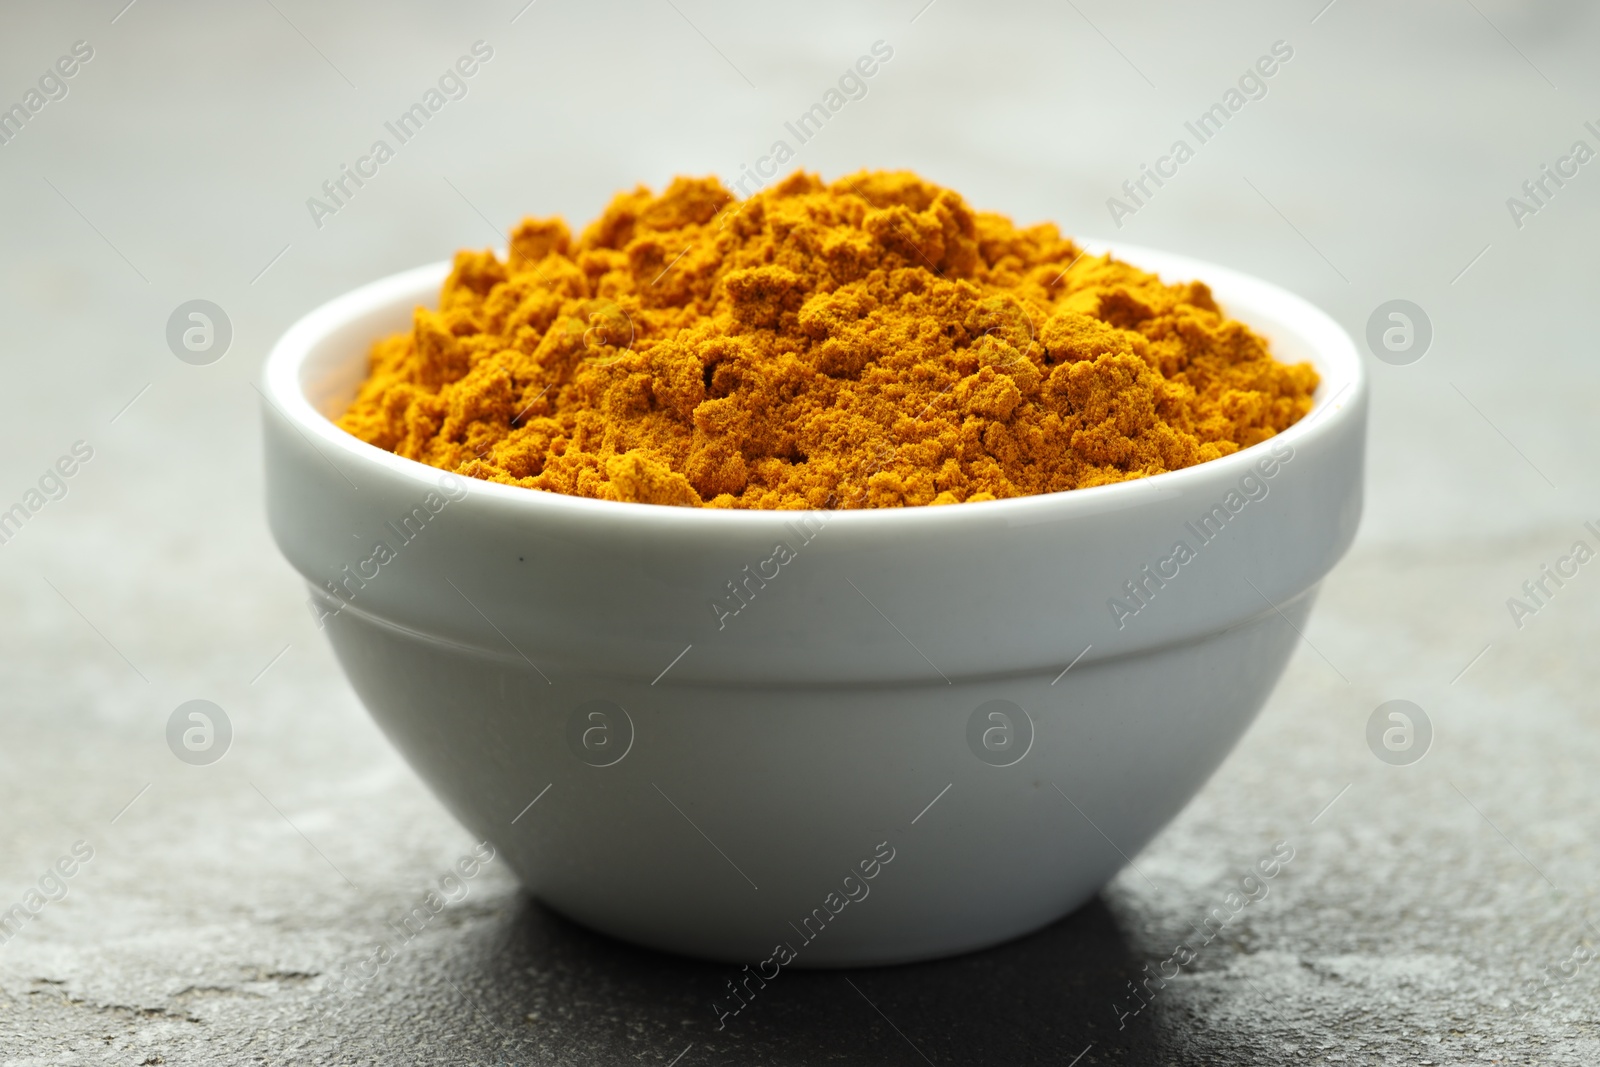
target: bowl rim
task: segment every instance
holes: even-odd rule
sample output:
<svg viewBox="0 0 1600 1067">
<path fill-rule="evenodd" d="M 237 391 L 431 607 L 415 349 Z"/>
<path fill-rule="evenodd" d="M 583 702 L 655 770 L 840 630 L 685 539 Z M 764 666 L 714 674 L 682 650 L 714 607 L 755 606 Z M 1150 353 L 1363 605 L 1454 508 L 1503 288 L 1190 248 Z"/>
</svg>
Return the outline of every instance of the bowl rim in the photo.
<svg viewBox="0 0 1600 1067">
<path fill-rule="evenodd" d="M 1268 439 L 1221 458 L 1143 478 L 1099 486 L 947 506 L 920 505 L 890 508 L 794 509 L 732 509 L 674 506 L 595 499 L 457 476 L 472 497 L 529 517 L 554 511 L 571 519 L 633 520 L 699 528 L 743 523 L 752 526 L 793 521 L 796 516 L 826 515 L 829 525 L 938 523 L 980 517 L 1027 524 L 1131 506 L 1153 494 L 1165 496 L 1219 481 L 1231 482 L 1251 471 L 1275 444 L 1297 447 L 1333 432 L 1362 413 L 1368 386 L 1367 373 L 1353 339 L 1330 315 L 1302 297 L 1255 276 L 1186 256 L 1115 241 L 1077 240 L 1086 255 L 1106 255 L 1153 272 L 1167 282 L 1199 280 L 1211 287 L 1228 313 L 1230 300 L 1259 307 L 1271 306 L 1280 322 L 1312 347 L 1310 359 L 1321 377 L 1310 411 L 1295 424 Z M 445 470 L 383 450 L 343 430 L 313 405 L 302 386 L 301 371 L 308 356 L 327 336 L 359 318 L 397 302 L 427 303 L 427 288 L 437 289 L 451 270 L 452 260 L 442 260 L 377 279 L 325 302 L 292 323 L 269 352 L 262 373 L 262 398 L 328 459 L 327 447 L 352 464 L 378 467 L 415 485 L 434 488 Z"/>
</svg>

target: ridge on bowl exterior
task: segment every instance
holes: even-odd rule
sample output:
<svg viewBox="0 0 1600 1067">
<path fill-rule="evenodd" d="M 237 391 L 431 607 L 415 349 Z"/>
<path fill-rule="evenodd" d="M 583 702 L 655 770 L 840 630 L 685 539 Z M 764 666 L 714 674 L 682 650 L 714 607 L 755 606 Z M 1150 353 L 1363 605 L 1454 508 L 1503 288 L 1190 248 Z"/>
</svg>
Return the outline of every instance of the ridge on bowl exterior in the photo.
<svg viewBox="0 0 1600 1067">
<path fill-rule="evenodd" d="M 1323 377 L 1311 414 L 1276 438 L 1219 460 L 1139 481 L 1055 494 L 933 508 L 823 512 L 732 512 L 595 501 L 458 478 L 367 445 L 328 421 L 355 393 L 372 340 L 409 327 L 412 307 L 434 301 L 449 264 L 436 264 L 370 284 L 315 310 L 288 331 L 267 361 L 264 409 L 268 510 L 274 538 L 310 587 L 309 605 L 359 696 L 394 743 L 469 831 L 496 844 L 533 896 L 584 925 L 654 948 L 760 967 L 880 964 L 931 958 L 990 945 L 1048 924 L 1085 902 L 1190 799 L 1258 713 L 1294 649 L 1319 582 L 1353 540 L 1361 508 L 1367 386 L 1353 342 L 1325 313 L 1271 284 L 1201 262 L 1120 245 L 1109 250 L 1168 279 L 1204 279 L 1227 311 L 1267 336 L 1280 360 L 1312 360 Z"/>
</svg>

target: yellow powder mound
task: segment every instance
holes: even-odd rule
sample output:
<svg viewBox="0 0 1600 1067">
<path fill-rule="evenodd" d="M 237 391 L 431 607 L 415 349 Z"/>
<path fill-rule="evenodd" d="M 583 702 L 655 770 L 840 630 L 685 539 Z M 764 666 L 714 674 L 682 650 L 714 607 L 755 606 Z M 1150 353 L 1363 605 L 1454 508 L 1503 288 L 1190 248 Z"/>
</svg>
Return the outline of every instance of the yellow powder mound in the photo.
<svg viewBox="0 0 1600 1067">
<path fill-rule="evenodd" d="M 437 311 L 417 308 L 412 331 L 376 343 L 369 377 L 339 424 L 353 435 L 403 456 L 475 478 L 591 498 L 725 508 L 802 509 L 946 504 L 1063 491 L 1143 477 L 1215 459 L 1274 436 L 1307 413 L 1319 377 L 1309 365 L 1279 364 L 1249 327 L 1225 317 L 1200 281 L 1171 285 L 1128 264 L 1086 255 L 1051 224 L 1019 229 L 1001 215 L 973 212 L 959 195 L 906 172 L 860 173 L 831 184 L 799 172 L 739 202 L 715 179 L 676 179 L 660 197 L 643 188 L 617 196 L 575 242 L 561 219 L 526 220 L 513 231 L 508 263 L 489 252 L 458 252 Z"/>
</svg>

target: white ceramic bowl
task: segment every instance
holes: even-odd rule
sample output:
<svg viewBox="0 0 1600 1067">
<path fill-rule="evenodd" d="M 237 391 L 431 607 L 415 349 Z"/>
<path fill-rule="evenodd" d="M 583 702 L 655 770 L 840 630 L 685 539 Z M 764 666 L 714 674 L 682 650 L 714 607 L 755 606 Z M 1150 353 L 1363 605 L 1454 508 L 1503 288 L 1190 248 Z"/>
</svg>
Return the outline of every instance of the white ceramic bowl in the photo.
<svg viewBox="0 0 1600 1067">
<path fill-rule="evenodd" d="M 902 962 L 976 949 L 1040 928 L 1084 903 L 1188 801 L 1254 718 L 1298 642 L 1317 584 L 1352 542 L 1361 509 L 1367 387 L 1352 340 L 1328 315 L 1275 286 L 1204 262 L 1115 245 L 1116 254 L 1169 280 L 1204 279 L 1227 311 L 1268 337 L 1279 359 L 1313 362 L 1323 377 L 1312 414 L 1274 440 L 1214 462 L 1140 481 L 1050 495 L 941 507 L 825 512 L 731 512 L 594 501 L 457 478 L 358 441 L 327 420 L 353 396 L 374 338 L 409 328 L 413 307 L 434 302 L 447 264 L 417 269 L 367 285 L 306 315 L 275 346 L 265 372 L 265 447 L 269 520 L 280 549 L 304 577 L 343 669 L 385 732 L 471 833 L 493 841 L 538 900 L 588 927 L 655 948 L 769 968 Z M 1143 583 L 1142 607 L 1123 583 Z"/>
</svg>

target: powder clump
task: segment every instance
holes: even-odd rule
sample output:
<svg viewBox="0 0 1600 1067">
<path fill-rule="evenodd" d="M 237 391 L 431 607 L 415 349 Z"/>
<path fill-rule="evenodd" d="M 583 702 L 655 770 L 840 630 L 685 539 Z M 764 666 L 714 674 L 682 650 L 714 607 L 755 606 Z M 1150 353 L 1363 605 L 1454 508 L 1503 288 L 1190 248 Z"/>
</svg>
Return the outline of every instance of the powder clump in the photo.
<svg viewBox="0 0 1600 1067">
<path fill-rule="evenodd" d="M 514 230 L 506 261 L 489 252 L 459 252 L 435 310 L 417 308 L 411 331 L 376 342 L 367 379 L 338 425 L 374 445 L 461 475 L 570 495 L 653 504 L 768 509 L 884 507 L 957 503 L 1062 491 L 1140 478 L 1212 460 L 1272 437 L 1308 413 L 1318 377 L 1309 364 L 1280 364 L 1251 329 L 1225 316 L 1200 281 L 1172 284 L 1111 257 L 1087 255 L 1049 223 L 1020 229 L 1004 216 L 972 211 L 959 195 L 907 172 L 862 172 L 830 184 L 801 171 L 741 202 L 714 179 L 677 179 L 658 197 L 643 187 L 618 196 L 576 240 L 561 219 L 526 220 Z"/>
</svg>

